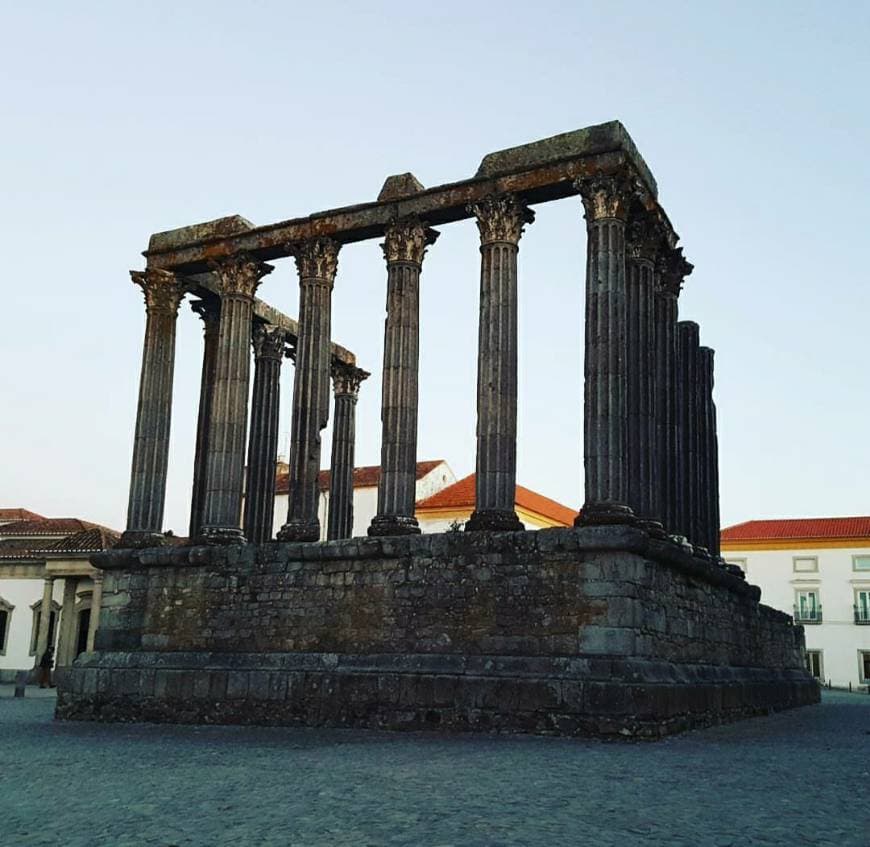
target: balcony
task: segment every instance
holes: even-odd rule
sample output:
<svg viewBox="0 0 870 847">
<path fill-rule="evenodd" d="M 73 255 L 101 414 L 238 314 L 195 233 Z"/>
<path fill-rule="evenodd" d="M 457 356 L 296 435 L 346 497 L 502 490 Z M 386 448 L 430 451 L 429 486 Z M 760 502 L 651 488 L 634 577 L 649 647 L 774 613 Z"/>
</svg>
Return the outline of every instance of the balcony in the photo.
<svg viewBox="0 0 870 847">
<path fill-rule="evenodd" d="M 821 624 L 823 620 L 822 613 L 822 608 L 820 604 L 819 606 L 802 608 L 795 606 L 793 615 L 795 623 L 804 624 Z"/>
<path fill-rule="evenodd" d="M 855 605 L 853 608 L 854 610 L 854 623 L 860 625 L 870 625 L 870 607 L 862 605 L 862 606 Z"/>
</svg>

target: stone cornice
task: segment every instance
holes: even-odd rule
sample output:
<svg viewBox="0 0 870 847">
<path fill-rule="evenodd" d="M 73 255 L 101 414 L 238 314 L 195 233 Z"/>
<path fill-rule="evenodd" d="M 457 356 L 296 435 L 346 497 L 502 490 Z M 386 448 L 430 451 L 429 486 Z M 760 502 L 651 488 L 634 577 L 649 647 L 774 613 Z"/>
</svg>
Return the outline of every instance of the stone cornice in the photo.
<svg viewBox="0 0 870 847">
<path fill-rule="evenodd" d="M 535 213 L 513 194 L 489 195 L 479 203 L 469 205 L 468 210 L 474 214 L 476 218 L 482 244 L 501 242 L 517 245 L 523 233 L 524 227 L 534 221 Z"/>
<path fill-rule="evenodd" d="M 273 271 L 273 267 L 244 253 L 210 263 L 212 268 L 217 274 L 219 278 L 222 297 L 240 296 L 252 300 L 262 278 Z"/>
<path fill-rule="evenodd" d="M 179 305 L 184 296 L 186 290 L 184 284 L 173 272 L 155 269 L 150 269 L 143 271 L 130 271 L 131 278 L 135 284 L 140 286 L 143 292 L 148 313 L 161 313 L 176 316 Z"/>
<path fill-rule="evenodd" d="M 330 237 L 317 237 L 287 245 L 287 251 L 295 260 L 300 280 L 319 280 L 332 285 L 337 271 L 340 245 Z"/>
<path fill-rule="evenodd" d="M 427 248 L 437 240 L 439 233 L 416 218 L 411 218 L 392 222 L 385 231 L 385 240 L 381 245 L 387 264 L 400 263 L 407 263 L 421 265 Z"/>
<path fill-rule="evenodd" d="M 361 383 L 370 376 L 370 373 L 362 369 L 337 362 L 333 362 L 331 373 L 335 396 L 351 396 L 357 399 Z"/>
<path fill-rule="evenodd" d="M 286 332 L 278 326 L 256 323 L 252 331 L 252 341 L 255 357 L 259 359 L 271 359 L 280 362 L 285 355 L 285 348 L 287 336 Z"/>
</svg>

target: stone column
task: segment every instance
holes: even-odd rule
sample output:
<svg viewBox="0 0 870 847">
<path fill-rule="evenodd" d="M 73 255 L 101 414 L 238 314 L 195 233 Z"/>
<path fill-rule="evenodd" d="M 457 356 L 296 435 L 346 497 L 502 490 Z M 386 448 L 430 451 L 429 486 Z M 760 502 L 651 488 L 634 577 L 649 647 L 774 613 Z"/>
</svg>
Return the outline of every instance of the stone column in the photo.
<svg viewBox="0 0 870 847">
<path fill-rule="evenodd" d="M 470 531 L 517 531 L 525 529 L 515 513 L 517 435 L 517 266 L 518 244 L 525 225 L 533 222 L 535 213 L 513 195 L 490 196 L 470 209 L 476 216 L 481 242 L 481 260 L 477 400 L 476 508 L 464 529 Z"/>
<path fill-rule="evenodd" d="M 378 495 L 378 511 L 367 531 L 372 536 L 411 534 L 420 532 L 415 516 L 419 338 L 419 282 L 425 249 L 437 239 L 438 234 L 417 219 L 397 221 L 387 227 L 383 247 L 388 272 L 382 389 L 382 428 L 381 473 Z"/>
<path fill-rule="evenodd" d="M 627 295 L 626 348 L 628 379 L 626 419 L 628 428 L 627 471 L 627 503 L 648 529 L 661 532 L 662 517 L 653 488 L 658 462 L 654 397 L 655 363 L 655 325 L 654 318 L 655 298 L 654 265 L 662 237 L 651 219 L 636 217 L 630 222 L 627 233 Z"/>
<path fill-rule="evenodd" d="M 296 261 L 300 287 L 299 316 L 294 385 L 289 466 L 289 502 L 287 523 L 279 530 L 278 539 L 284 541 L 317 541 L 321 538 L 318 511 L 319 492 L 318 483 L 321 454 L 321 432 L 327 424 L 329 416 L 331 308 L 331 298 L 337 266 L 339 245 L 330 238 L 317 238 L 289 246 Z"/>
<path fill-rule="evenodd" d="M 48 640 L 50 624 L 50 617 L 52 609 L 54 576 L 47 576 L 44 581 L 44 588 L 42 601 L 40 609 L 40 623 L 37 636 L 37 641 L 35 655 L 35 660 L 37 667 L 48 645 Z"/>
<path fill-rule="evenodd" d="M 701 544 L 698 534 L 698 516 L 699 482 L 697 471 L 698 461 L 698 416 L 697 399 L 699 328 L 697 323 L 689 321 L 679 321 L 678 326 L 679 361 L 680 445 L 678 459 L 681 488 L 679 502 L 680 512 L 679 532 L 695 545 Z"/>
<path fill-rule="evenodd" d="M 582 197 L 587 225 L 586 309 L 584 374 L 584 435 L 585 503 L 576 523 L 580 525 L 633 522 L 633 512 L 627 504 L 628 493 L 626 456 L 628 443 L 627 418 L 626 305 L 625 226 L 635 186 L 626 178 L 621 176 L 599 176 L 579 179 L 575 184 Z"/>
<path fill-rule="evenodd" d="M 142 547 L 162 544 L 163 540 L 162 528 L 168 460 L 177 311 L 184 292 L 183 284 L 169 271 L 152 269 L 143 272 L 131 271 L 131 278 L 143 290 L 147 313 L 133 454 L 126 529 L 120 541 L 120 547 Z"/>
<path fill-rule="evenodd" d="M 102 599 L 103 577 L 102 571 L 92 575 L 93 585 L 89 623 L 87 639 L 87 652 L 93 652 L 96 633 L 98 629 Z"/>
<path fill-rule="evenodd" d="M 64 591 L 59 625 L 58 642 L 56 654 L 56 667 L 68 666 L 74 658 L 75 650 L 76 619 L 75 600 L 78 581 L 76 577 L 66 577 L 63 579 L 64 585 Z"/>
<path fill-rule="evenodd" d="M 679 467 L 679 428 L 677 370 L 677 340 L 678 298 L 684 278 L 691 273 L 693 266 L 684 259 L 681 248 L 667 250 L 659 256 L 656 265 L 655 311 L 656 386 L 656 427 L 658 447 L 657 472 L 657 495 L 660 505 L 657 511 L 668 532 L 677 532 L 679 521 L 677 510 L 682 482 L 678 481 Z"/>
<path fill-rule="evenodd" d="M 355 413 L 360 385 L 371 374 L 359 368 L 334 360 L 331 372 L 333 383 L 335 408 L 331 462 L 327 536 L 329 540 L 351 538 L 353 526 L 353 481 L 355 445 Z"/>
<path fill-rule="evenodd" d="M 276 468 L 279 428 L 279 379 L 282 360 L 285 354 L 286 332 L 278 326 L 256 324 L 252 336 L 255 360 L 255 368 L 248 453 L 244 518 L 244 535 L 250 543 L 261 544 L 272 538 Z"/>
<path fill-rule="evenodd" d="M 209 544 L 244 543 L 245 538 L 240 527 L 250 371 L 250 342 L 253 300 L 261 279 L 274 269 L 270 266 L 243 254 L 230 257 L 213 264 L 221 284 L 221 309 L 208 439 L 206 491 L 203 524 L 199 540 Z"/>
<path fill-rule="evenodd" d="M 220 302 L 219 298 L 209 298 L 192 302 L 191 308 L 203 320 L 204 336 L 203 356 L 194 460 L 194 469 L 189 527 L 189 538 L 194 539 L 199 536 L 202 526 L 206 486 L 206 474 L 210 412 L 215 376 L 217 343 L 219 336 Z"/>
<path fill-rule="evenodd" d="M 704 537 L 701 543 L 715 558 L 719 558 L 719 502 L 718 479 L 718 441 L 716 427 L 716 411 L 713 399 L 714 369 L 714 352 L 711 348 L 702 346 L 700 350 L 700 382 L 703 429 L 701 443 L 701 459 L 699 463 L 702 469 L 704 494 L 702 498 Z"/>
</svg>

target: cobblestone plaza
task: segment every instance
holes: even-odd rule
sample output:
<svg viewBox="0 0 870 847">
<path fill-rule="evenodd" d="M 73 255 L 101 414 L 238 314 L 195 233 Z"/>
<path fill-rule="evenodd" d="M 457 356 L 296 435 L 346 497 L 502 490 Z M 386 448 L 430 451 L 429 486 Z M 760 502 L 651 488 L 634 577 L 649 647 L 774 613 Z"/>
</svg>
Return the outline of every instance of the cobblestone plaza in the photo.
<svg viewBox="0 0 870 847">
<path fill-rule="evenodd" d="M 212 847 L 219 845 L 324 845 L 444 847 L 555 845 L 660 845 L 694 847 L 742 845 L 822 845 L 857 847 L 870 843 L 870 817 L 866 802 L 870 781 L 870 696 L 826 692 L 822 704 L 670 738 L 656 744 L 610 743 L 549 738 L 472 735 L 453 737 L 346 730 L 70 723 L 52 720 L 54 700 L 29 690 L 27 700 L 13 700 L 10 687 L 0 687 L 0 844 L 13 845 Z"/>
</svg>

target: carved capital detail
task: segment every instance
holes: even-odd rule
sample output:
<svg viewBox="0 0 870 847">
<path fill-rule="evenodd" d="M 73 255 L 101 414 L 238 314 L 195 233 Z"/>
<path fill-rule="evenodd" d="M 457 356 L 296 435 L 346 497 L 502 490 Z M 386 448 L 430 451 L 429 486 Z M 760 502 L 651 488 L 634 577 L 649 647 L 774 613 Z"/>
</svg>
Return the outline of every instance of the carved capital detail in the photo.
<svg viewBox="0 0 870 847">
<path fill-rule="evenodd" d="M 574 181 L 574 186 L 580 193 L 587 223 L 608 219 L 626 220 L 632 202 L 638 195 L 640 189 L 637 181 L 624 172 L 616 175 L 599 175 L 579 178 Z"/>
<path fill-rule="evenodd" d="M 417 219 L 412 218 L 393 222 L 386 228 L 384 241 L 381 246 L 387 263 L 407 262 L 421 265 L 427 248 L 437 240 L 439 233 Z"/>
<path fill-rule="evenodd" d="M 286 331 L 280 327 L 268 324 L 256 323 L 252 331 L 252 343 L 256 359 L 266 358 L 279 361 L 285 356 L 285 347 L 287 336 Z"/>
<path fill-rule="evenodd" d="M 323 280 L 332 285 L 337 271 L 340 245 L 330 237 L 319 237 L 289 244 L 286 249 L 295 259 L 300 280 L 309 279 Z"/>
<path fill-rule="evenodd" d="M 665 234 L 659 222 L 648 216 L 629 218 L 626 231 L 626 248 L 628 257 L 636 261 L 645 261 L 654 263 L 666 244 Z"/>
<path fill-rule="evenodd" d="M 350 395 L 357 399 L 361 383 L 370 376 L 369 372 L 351 365 L 337 361 L 332 361 L 331 372 L 335 396 Z"/>
<path fill-rule="evenodd" d="M 273 266 L 257 260 L 246 254 L 242 253 L 220 260 L 210 262 L 210 267 L 218 274 L 222 296 L 241 296 L 252 300 L 262 278 L 274 270 Z"/>
<path fill-rule="evenodd" d="M 469 205 L 467 209 L 476 216 L 482 244 L 497 242 L 505 242 L 517 245 L 522 235 L 525 225 L 530 224 L 534 221 L 535 213 L 522 201 L 512 194 L 491 195 L 483 199 L 480 203 Z"/>
<path fill-rule="evenodd" d="M 192 311 L 202 319 L 206 334 L 210 330 L 215 329 L 219 326 L 220 312 L 220 300 L 216 298 L 195 300 L 190 303 Z"/>
<path fill-rule="evenodd" d="M 134 284 L 139 285 L 143 292 L 148 313 L 161 313 L 177 315 L 178 308 L 186 290 L 184 284 L 172 271 L 157 269 L 149 269 L 144 271 L 129 271 Z"/>
<path fill-rule="evenodd" d="M 660 293 L 678 298 L 685 278 L 692 273 L 694 267 L 683 255 L 683 247 L 666 250 L 659 257 L 656 263 L 656 268 L 658 280 L 658 286 Z"/>
</svg>

